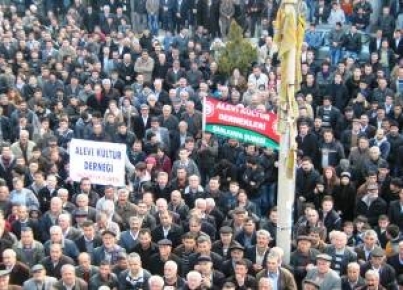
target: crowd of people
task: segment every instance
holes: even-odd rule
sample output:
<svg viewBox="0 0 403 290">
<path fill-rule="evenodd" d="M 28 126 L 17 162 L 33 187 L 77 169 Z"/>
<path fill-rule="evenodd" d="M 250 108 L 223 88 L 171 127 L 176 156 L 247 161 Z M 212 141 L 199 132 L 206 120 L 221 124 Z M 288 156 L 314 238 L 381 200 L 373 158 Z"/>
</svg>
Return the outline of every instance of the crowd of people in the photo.
<svg viewBox="0 0 403 290">
<path fill-rule="evenodd" d="M 302 84 L 295 97 L 299 108 L 297 144 L 296 184 L 290 261 L 284 258 L 284 245 L 276 244 L 278 216 L 278 151 L 203 131 L 203 97 L 210 96 L 232 105 L 264 112 L 277 112 L 281 79 L 278 45 L 273 42 L 273 24 L 279 5 L 276 0 L 137 0 L 131 1 L 7 0 L 0 8 L 0 289 L 51 290 L 129 290 L 133 289 L 166 290 L 298 290 L 403 289 L 403 35 L 403 1 L 347 0 L 308 0 L 298 2 L 298 12 L 303 14 L 309 24 L 302 49 Z M 126 144 L 125 186 L 100 185 L 85 177 L 78 182 L 70 178 L 69 143 L 74 139 Z M 249 71 L 238 67 L 228 76 L 219 68 L 219 47 L 224 46 L 232 20 L 241 25 L 245 37 L 256 38 L 257 57 Z M 368 58 L 363 52 L 363 35 L 371 34 Z M 326 39 L 316 26 L 329 23 L 331 27 Z M 330 54 L 319 62 L 317 57 L 326 45 Z"/>
</svg>

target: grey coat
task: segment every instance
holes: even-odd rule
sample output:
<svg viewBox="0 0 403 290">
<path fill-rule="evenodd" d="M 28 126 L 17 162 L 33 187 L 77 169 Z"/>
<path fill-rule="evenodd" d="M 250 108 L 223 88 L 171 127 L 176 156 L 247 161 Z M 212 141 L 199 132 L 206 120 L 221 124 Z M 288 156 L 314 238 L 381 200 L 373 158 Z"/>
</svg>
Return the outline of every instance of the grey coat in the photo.
<svg viewBox="0 0 403 290">
<path fill-rule="evenodd" d="M 52 277 L 46 276 L 44 282 L 44 284 L 42 290 L 52 290 L 52 287 L 56 284 L 58 280 L 56 278 Z M 37 285 L 34 279 L 32 278 L 24 282 L 22 290 L 29 290 L 36 289 Z"/>
<path fill-rule="evenodd" d="M 328 289 L 337 290 L 341 290 L 341 279 L 339 275 L 334 271 L 333 270 L 329 270 L 329 271 L 325 276 L 320 286 L 319 290 L 330 290 Z M 316 267 L 310 270 L 309 270 L 307 274 L 305 279 L 308 280 L 316 280 L 316 279 L 318 275 L 318 271 Z"/>
</svg>

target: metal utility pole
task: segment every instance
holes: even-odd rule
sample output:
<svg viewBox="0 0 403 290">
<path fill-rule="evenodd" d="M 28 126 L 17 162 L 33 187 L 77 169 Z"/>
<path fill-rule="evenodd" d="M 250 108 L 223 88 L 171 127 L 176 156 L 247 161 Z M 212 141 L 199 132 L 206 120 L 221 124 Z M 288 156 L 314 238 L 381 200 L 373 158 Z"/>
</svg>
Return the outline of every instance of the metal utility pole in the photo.
<svg viewBox="0 0 403 290">
<path fill-rule="evenodd" d="M 296 122 L 298 115 L 298 110 L 295 98 L 295 94 L 299 89 L 301 78 L 301 47 L 304 35 L 305 24 L 304 20 L 304 16 L 298 13 L 298 0 L 284 0 L 278 12 L 276 23 L 277 31 L 275 35 L 275 42 L 278 46 L 279 50 L 279 56 L 281 60 L 281 83 L 280 102 L 278 110 L 278 130 L 281 137 L 280 142 L 278 192 L 278 212 L 277 245 L 281 247 L 284 251 L 283 261 L 289 264 L 291 250 L 294 202 L 295 198 L 296 158 L 297 145 L 295 139 L 297 133 Z"/>
</svg>

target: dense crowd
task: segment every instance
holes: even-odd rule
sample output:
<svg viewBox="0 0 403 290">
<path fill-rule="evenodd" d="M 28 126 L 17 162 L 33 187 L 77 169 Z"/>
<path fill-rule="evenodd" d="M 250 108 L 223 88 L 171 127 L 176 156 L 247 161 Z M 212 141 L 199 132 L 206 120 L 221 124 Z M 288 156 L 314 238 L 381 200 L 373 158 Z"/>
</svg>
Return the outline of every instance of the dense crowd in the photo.
<svg viewBox="0 0 403 290">
<path fill-rule="evenodd" d="M 309 24 L 302 49 L 302 84 L 295 97 L 299 108 L 297 144 L 296 186 L 290 262 L 285 261 L 283 245 L 276 244 L 278 213 L 277 205 L 278 151 L 203 132 L 203 97 L 210 96 L 231 104 L 265 112 L 276 112 L 281 81 L 278 47 L 273 41 L 273 24 L 279 5 L 275 0 L 105 0 L 101 1 L 61 0 L 4 0 L 0 8 L 0 289 L 51 290 L 129 290 L 133 289 L 224 290 L 333 290 L 342 289 L 403 290 L 403 134 L 403 1 L 343 0 L 332 2 L 325 0 L 299 1 L 298 8 Z M 74 139 L 125 144 L 127 148 L 125 187 L 102 186 L 85 177 L 77 183 L 70 178 L 69 143 Z M 241 25 L 245 37 L 255 40 L 258 56 L 249 72 L 240 67 L 227 76 L 220 68 L 218 59 L 232 21 Z M 331 26 L 325 34 L 316 28 L 327 24 Z M 329 50 L 324 60 L 317 60 L 325 48 Z M 370 34 L 369 44 L 362 42 Z"/>
</svg>

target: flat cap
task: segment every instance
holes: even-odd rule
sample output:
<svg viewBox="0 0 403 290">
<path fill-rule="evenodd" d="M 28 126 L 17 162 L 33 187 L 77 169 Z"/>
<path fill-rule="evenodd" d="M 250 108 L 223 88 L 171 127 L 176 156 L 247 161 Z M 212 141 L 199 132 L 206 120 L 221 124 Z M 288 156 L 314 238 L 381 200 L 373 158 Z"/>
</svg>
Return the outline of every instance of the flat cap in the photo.
<svg viewBox="0 0 403 290">
<path fill-rule="evenodd" d="M 372 251 L 370 255 L 372 256 L 370 257 L 381 257 L 385 256 L 385 252 L 382 248 L 378 247 L 374 247 L 376 248 Z"/>
<path fill-rule="evenodd" d="M 106 229 L 108 230 L 103 231 L 101 235 L 102 236 L 109 235 L 107 234 L 114 236 L 112 237 L 116 237 L 116 233 L 114 231 L 110 230 Z"/>
<path fill-rule="evenodd" d="M 41 271 L 45 269 L 43 265 L 39 264 L 34 265 L 31 269 L 32 274 L 33 273 L 39 271 Z"/>
<path fill-rule="evenodd" d="M 163 239 L 159 241 L 158 242 L 158 246 L 169 245 L 167 246 L 172 246 L 172 241 L 168 239 Z"/>
<path fill-rule="evenodd" d="M 74 214 L 75 217 L 82 217 L 86 216 L 84 217 L 88 216 L 88 212 L 84 210 L 80 209 L 79 209 L 75 211 Z"/>
<path fill-rule="evenodd" d="M 332 261 L 332 257 L 326 254 L 319 254 L 318 256 L 317 254 L 316 260 L 323 260 L 331 262 Z"/>
<path fill-rule="evenodd" d="M 212 262 L 212 260 L 210 256 L 202 255 L 203 256 L 199 256 L 197 259 L 198 264 L 199 263 L 204 262 Z"/>
<path fill-rule="evenodd" d="M 241 245 L 237 243 L 237 244 L 232 245 L 229 249 L 231 250 L 229 251 L 235 250 L 239 250 L 244 251 L 244 247 Z"/>
<path fill-rule="evenodd" d="M 307 241 L 312 242 L 312 241 L 311 237 L 310 237 L 306 235 L 301 235 L 297 237 L 297 242 L 302 241 Z"/>
<path fill-rule="evenodd" d="M 227 226 L 224 226 L 220 228 L 220 234 L 231 234 L 233 233 L 233 229 L 231 227 Z"/>
</svg>

